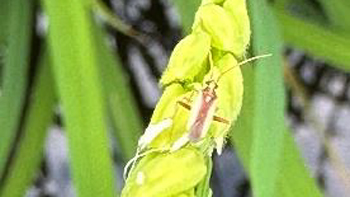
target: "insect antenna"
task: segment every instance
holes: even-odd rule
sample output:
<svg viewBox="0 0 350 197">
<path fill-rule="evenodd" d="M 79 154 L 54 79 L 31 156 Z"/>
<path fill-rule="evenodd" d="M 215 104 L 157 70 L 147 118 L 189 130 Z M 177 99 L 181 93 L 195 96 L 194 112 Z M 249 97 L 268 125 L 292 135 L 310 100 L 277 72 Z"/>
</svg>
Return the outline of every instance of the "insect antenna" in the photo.
<svg viewBox="0 0 350 197">
<path fill-rule="evenodd" d="M 221 73 L 219 77 L 218 78 L 218 83 L 219 81 L 223 75 L 237 67 L 244 65 L 255 60 L 263 58 L 272 56 L 272 54 L 263 54 L 265 55 L 261 55 L 250 58 L 238 63 L 237 65 L 233 66 L 230 68 Z"/>
<path fill-rule="evenodd" d="M 237 66 L 240 66 L 255 60 L 263 58 L 272 56 L 272 54 L 263 54 L 265 55 L 261 55 L 250 58 L 241 62 L 239 62 Z"/>
</svg>

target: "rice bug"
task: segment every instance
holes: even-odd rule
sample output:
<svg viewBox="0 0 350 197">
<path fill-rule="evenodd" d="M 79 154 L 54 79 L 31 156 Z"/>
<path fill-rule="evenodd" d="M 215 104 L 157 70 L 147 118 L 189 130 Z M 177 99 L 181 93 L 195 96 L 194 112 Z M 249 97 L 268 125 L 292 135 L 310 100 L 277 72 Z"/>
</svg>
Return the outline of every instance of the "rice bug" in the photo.
<svg viewBox="0 0 350 197">
<path fill-rule="evenodd" d="M 254 60 L 270 56 L 272 55 L 270 54 L 266 55 L 262 55 L 251 58 L 241 62 L 234 66 L 222 72 L 216 80 L 212 78 L 206 81 L 203 89 L 199 90 L 198 95 L 192 104 L 193 108 L 189 104 L 182 101 L 177 101 L 181 106 L 189 110 L 191 114 L 187 124 L 187 129 L 189 133 L 183 136 L 172 145 L 171 151 L 174 151 L 180 148 L 184 145 L 189 141 L 193 143 L 199 142 L 206 135 L 208 131 L 212 121 L 215 121 L 230 125 L 230 121 L 225 118 L 214 115 L 215 111 L 217 108 L 217 101 L 218 97 L 216 91 L 218 87 L 218 83 L 223 75 L 227 73 L 235 68 Z M 213 67 L 211 55 L 210 53 L 209 56 L 210 66 Z"/>
<path fill-rule="evenodd" d="M 124 169 L 124 178 L 127 177 L 129 167 L 131 166 L 130 172 L 134 168 L 135 162 L 140 158 L 154 152 L 163 152 L 168 151 L 172 152 L 178 150 L 188 142 L 196 143 L 202 140 L 206 136 L 212 121 L 219 122 L 228 125 L 232 123 L 225 118 L 215 115 L 215 111 L 217 108 L 218 97 L 215 90 L 218 88 L 218 83 L 223 75 L 237 67 L 238 67 L 254 60 L 270 56 L 271 54 L 267 55 L 262 55 L 250 58 L 235 65 L 222 72 L 215 81 L 212 76 L 209 80 L 206 80 L 203 88 L 199 90 L 196 99 L 192 102 L 192 106 L 187 102 L 181 100 L 177 102 L 182 107 L 190 111 L 190 116 L 187 123 L 187 132 L 173 143 L 170 149 L 159 148 L 153 149 L 143 152 L 150 143 L 161 133 L 168 128 L 172 126 L 173 122 L 171 118 L 167 118 L 155 124 L 150 124 L 146 129 L 144 134 L 139 138 L 138 147 L 135 157 L 130 160 L 126 165 Z M 211 67 L 213 67 L 213 65 L 210 52 L 209 54 L 209 59 Z M 185 98 L 189 101 L 191 99 Z"/>
</svg>

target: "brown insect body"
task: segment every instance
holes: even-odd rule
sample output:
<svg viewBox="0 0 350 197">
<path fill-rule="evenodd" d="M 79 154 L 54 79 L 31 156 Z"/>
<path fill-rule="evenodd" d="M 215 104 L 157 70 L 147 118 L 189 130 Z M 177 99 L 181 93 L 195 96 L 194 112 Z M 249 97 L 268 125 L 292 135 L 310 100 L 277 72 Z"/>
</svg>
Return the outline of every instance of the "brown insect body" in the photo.
<svg viewBox="0 0 350 197">
<path fill-rule="evenodd" d="M 213 120 L 214 116 L 215 108 L 216 110 L 217 96 L 215 90 L 217 87 L 216 83 L 213 81 L 209 81 L 208 83 L 207 81 L 207 86 L 203 90 L 199 92 L 199 96 L 197 98 L 194 103 L 194 107 L 191 114 L 188 124 L 188 130 L 190 131 L 189 135 L 189 139 L 193 142 L 197 142 L 204 136 L 205 136 L 209 129 L 211 121 Z"/>
<path fill-rule="evenodd" d="M 206 86 L 201 90 L 199 92 L 196 98 L 192 103 L 192 106 L 182 101 L 177 101 L 181 106 L 191 111 L 191 113 L 187 125 L 187 129 L 189 133 L 188 137 L 191 142 L 197 142 L 201 140 L 207 133 L 210 127 L 212 121 L 214 121 L 226 124 L 230 124 L 230 121 L 224 118 L 214 115 L 217 107 L 218 98 L 216 92 L 218 86 L 216 80 L 210 80 L 206 82 Z"/>
<path fill-rule="evenodd" d="M 217 97 L 216 90 L 219 86 L 217 84 L 222 76 L 228 72 L 241 65 L 259 58 L 270 56 L 271 55 L 263 55 L 261 56 L 254 57 L 244 61 L 232 67 L 221 73 L 217 80 L 212 79 L 207 81 L 205 87 L 201 90 L 191 106 L 183 102 L 179 102 L 181 105 L 191 111 L 190 117 L 187 125 L 187 129 L 189 132 L 189 140 L 193 142 L 198 142 L 206 135 L 213 120 L 219 122 L 229 125 L 231 123 L 227 119 L 214 115 L 215 111 L 217 107 Z"/>
</svg>

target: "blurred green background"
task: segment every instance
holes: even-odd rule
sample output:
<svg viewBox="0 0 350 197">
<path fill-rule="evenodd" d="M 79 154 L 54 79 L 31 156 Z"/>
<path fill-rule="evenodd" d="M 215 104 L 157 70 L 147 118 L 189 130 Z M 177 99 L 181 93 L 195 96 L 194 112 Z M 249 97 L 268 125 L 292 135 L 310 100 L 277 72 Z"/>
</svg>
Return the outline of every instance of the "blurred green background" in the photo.
<svg viewBox="0 0 350 197">
<path fill-rule="evenodd" d="M 177 42 L 189 32 L 200 0 L 63 0 L 59 1 L 9 0 L 0 0 L 0 197 L 33 196 L 118 196 L 123 183 L 121 175 L 123 166 L 134 154 L 138 138 L 146 127 L 161 92 L 158 81 L 172 51 Z M 262 1 L 247 0 L 249 14 L 251 18 L 252 40 L 247 57 L 271 52 L 273 56 L 269 63 L 257 62 L 255 67 L 243 67 L 245 90 L 243 109 L 227 141 L 227 146 L 222 156 L 213 155 L 214 167 L 211 181 L 214 197 L 245 196 L 347 196 L 350 192 L 350 131 L 347 125 L 350 115 L 350 35 L 350 1 L 304 0 L 278 0 Z"/>
</svg>

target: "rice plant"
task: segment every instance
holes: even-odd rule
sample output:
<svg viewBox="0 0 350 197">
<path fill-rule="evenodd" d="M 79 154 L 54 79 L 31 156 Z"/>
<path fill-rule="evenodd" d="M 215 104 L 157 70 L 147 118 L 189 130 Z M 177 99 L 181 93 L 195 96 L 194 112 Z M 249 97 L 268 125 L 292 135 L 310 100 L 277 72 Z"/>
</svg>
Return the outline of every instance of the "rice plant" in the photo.
<svg viewBox="0 0 350 197">
<path fill-rule="evenodd" d="M 320 161 L 329 163 L 344 191 L 350 188 L 347 160 L 329 133 L 335 127 L 329 127 L 317 117 L 321 113 L 313 108 L 313 93 L 322 91 L 310 89 L 302 79 L 306 72 L 292 65 L 295 51 L 320 59 L 326 68 L 345 75 L 344 90 L 339 98 L 341 107 L 349 104 L 347 89 L 350 56 L 348 32 L 350 28 L 348 13 L 350 6 L 345 0 L 334 2 L 322 0 L 295 1 L 285 0 L 266 1 L 246 0 L 178 0 L 174 1 L 74 0 L 50 1 L 2 0 L 0 4 L 0 197 L 33 196 L 133 196 L 151 197 L 194 196 L 198 197 L 219 196 L 256 196 L 260 197 L 287 196 L 336 196 L 347 192 L 332 190 L 332 184 L 326 170 L 321 169 L 317 172 L 294 138 L 299 133 L 294 116 L 312 125 L 323 153 Z M 226 153 L 235 154 L 243 167 L 236 171 L 244 176 L 244 189 L 235 193 L 227 192 L 233 188 L 225 181 L 220 188 L 218 179 L 230 178 L 229 173 L 221 175 L 215 170 L 220 167 L 217 161 L 225 157 Z M 347 107 L 335 109 L 335 114 L 340 116 L 340 111 Z M 300 114 L 295 113 L 295 108 L 300 109 Z"/>
</svg>

